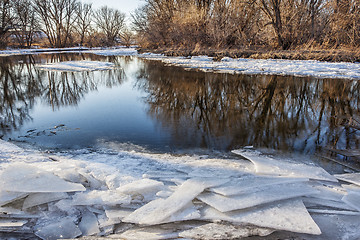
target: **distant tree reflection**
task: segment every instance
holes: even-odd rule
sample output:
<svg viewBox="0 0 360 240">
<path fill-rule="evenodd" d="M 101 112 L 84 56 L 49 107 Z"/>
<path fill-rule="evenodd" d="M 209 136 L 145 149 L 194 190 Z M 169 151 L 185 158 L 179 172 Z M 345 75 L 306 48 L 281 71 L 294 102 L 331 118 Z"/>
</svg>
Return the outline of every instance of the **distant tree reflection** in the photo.
<svg viewBox="0 0 360 240">
<path fill-rule="evenodd" d="M 34 105 L 36 101 L 40 100 L 48 104 L 54 110 L 67 105 L 77 105 L 86 93 L 97 90 L 98 86 L 112 87 L 122 84 L 124 77 L 124 72 L 120 65 L 124 63 L 117 59 L 91 55 L 91 60 L 103 60 L 114 61 L 116 68 L 110 71 L 90 72 L 73 72 L 45 71 L 37 69 L 35 64 L 39 63 L 89 59 L 90 55 L 86 56 L 77 54 L 52 54 L 54 55 L 0 57 L 0 127 L 1 131 L 0 136 L 20 127 L 26 121 L 31 119 L 30 111 Z"/>
<path fill-rule="evenodd" d="M 306 152 L 313 151 L 319 146 L 331 145 L 341 148 L 359 148 L 359 134 L 355 126 L 348 123 L 353 119 L 359 119 L 360 82 L 356 81 L 333 79 L 321 79 L 275 76 L 256 76 L 207 73 L 183 70 L 175 67 L 166 67 L 156 62 L 146 62 L 138 72 L 137 86 L 149 94 L 146 100 L 149 105 L 148 113 L 160 122 L 164 128 L 170 129 L 175 144 L 222 149 L 232 149 L 243 146 L 250 145 L 286 150 L 295 149 Z"/>
</svg>

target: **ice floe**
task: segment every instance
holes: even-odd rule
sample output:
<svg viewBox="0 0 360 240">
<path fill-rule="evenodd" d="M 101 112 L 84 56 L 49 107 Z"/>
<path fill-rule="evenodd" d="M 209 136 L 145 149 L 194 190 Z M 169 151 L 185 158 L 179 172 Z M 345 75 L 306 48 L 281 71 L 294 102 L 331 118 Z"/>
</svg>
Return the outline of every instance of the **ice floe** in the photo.
<svg viewBox="0 0 360 240">
<path fill-rule="evenodd" d="M 37 68 L 42 70 L 53 71 L 65 71 L 69 72 L 86 71 L 94 71 L 105 70 L 109 70 L 114 68 L 114 64 L 110 62 L 92 61 L 68 61 L 64 62 L 58 62 L 54 63 L 40 64 L 36 65 Z"/>
<path fill-rule="evenodd" d="M 350 230 L 360 224 L 354 217 L 359 217 L 360 211 L 359 201 L 360 193 L 358 185 L 341 185 L 335 178 L 320 167 L 293 162 L 286 158 L 265 156 L 253 150 L 239 151 L 246 159 L 236 158 L 212 158 L 208 156 L 160 154 L 104 150 L 94 152 L 82 151 L 53 155 L 29 149 L 25 150 L 7 142 L 0 140 L 0 235 L 7 237 L 23 237 L 36 236 L 43 239 L 75 238 L 81 236 L 105 236 L 116 239 L 172 239 L 177 238 L 200 239 L 230 239 L 281 234 L 289 236 L 289 232 L 300 238 L 315 239 L 331 236 L 333 229 L 328 229 L 325 216 L 329 216 L 331 222 L 338 230 L 340 238 L 351 239 L 360 235 L 360 230 Z M 337 223 L 334 219 L 339 219 L 344 222 Z"/>
</svg>

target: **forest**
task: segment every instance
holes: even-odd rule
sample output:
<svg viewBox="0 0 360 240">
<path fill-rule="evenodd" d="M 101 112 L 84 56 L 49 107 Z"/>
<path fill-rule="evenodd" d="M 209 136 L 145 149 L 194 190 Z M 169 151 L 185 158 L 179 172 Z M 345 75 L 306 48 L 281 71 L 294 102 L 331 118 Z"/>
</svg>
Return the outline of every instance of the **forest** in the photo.
<svg viewBox="0 0 360 240">
<path fill-rule="evenodd" d="M 286 50 L 319 48 L 324 49 L 348 49 L 359 52 L 360 46 L 360 0 L 354 0 L 145 0 L 142 6 L 132 13 L 130 21 L 126 21 L 126 15 L 119 9 L 113 9 L 105 6 L 95 10 L 91 4 L 87 4 L 77 0 L 0 0 L 0 47 L 14 46 L 24 48 L 36 45 L 54 47 L 83 46 L 93 47 L 136 44 L 145 49 L 247 49 L 273 49 Z"/>
</svg>

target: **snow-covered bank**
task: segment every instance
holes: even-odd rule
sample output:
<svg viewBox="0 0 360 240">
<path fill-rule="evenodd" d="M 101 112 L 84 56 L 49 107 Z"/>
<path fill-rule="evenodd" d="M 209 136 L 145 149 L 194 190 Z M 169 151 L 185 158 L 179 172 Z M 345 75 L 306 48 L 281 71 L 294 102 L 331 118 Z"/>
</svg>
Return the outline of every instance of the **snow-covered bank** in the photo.
<svg viewBox="0 0 360 240">
<path fill-rule="evenodd" d="M 221 59 L 221 61 L 213 61 L 212 57 L 202 56 L 195 56 L 187 58 L 185 57 L 166 57 L 161 55 L 151 54 L 141 54 L 140 57 L 153 60 L 159 60 L 169 65 L 183 67 L 187 69 L 198 69 L 202 71 L 206 71 L 239 74 L 255 74 L 278 75 L 307 76 L 322 78 L 330 78 L 353 79 L 360 80 L 360 63 L 351 63 L 341 62 L 337 63 L 331 62 L 326 62 L 307 60 L 296 60 L 262 59 L 234 59 L 226 57 Z"/>
<path fill-rule="evenodd" d="M 168 57 L 163 55 L 147 53 L 148 54 L 138 54 L 136 48 L 129 48 L 121 47 L 119 48 L 111 48 L 107 49 L 99 48 L 94 48 L 90 49 L 86 48 L 45 49 L 34 49 L 6 50 L 0 51 L 0 56 L 39 54 L 68 53 L 89 53 L 104 56 L 137 56 L 145 59 L 158 60 L 170 65 L 183 67 L 187 69 L 197 69 L 203 71 L 219 72 L 237 74 L 255 74 L 278 75 L 305 76 L 324 78 L 336 78 L 360 80 L 360 63 L 336 62 L 327 62 L 308 60 L 292 60 L 270 59 L 246 59 L 242 58 L 236 59 L 226 57 L 221 59 L 221 61 L 213 61 L 213 58 L 205 56 L 181 57 Z"/>
<path fill-rule="evenodd" d="M 50 63 L 38 65 L 36 65 L 36 67 L 43 70 L 54 71 L 92 71 L 109 70 L 114 68 L 114 64 L 110 62 L 92 61 L 65 61 L 67 62 Z"/>
<path fill-rule="evenodd" d="M 157 154 L 121 151 L 112 151 L 92 152 L 85 150 L 52 155 L 24 149 L 0 140 L 0 234 L 34 234 L 43 239 L 72 238 L 83 235 L 110 235 L 123 239 L 172 239 L 176 238 L 199 239 L 231 239 L 255 235 L 284 234 L 288 236 L 301 236 L 307 239 L 355 239 L 360 237 L 360 206 L 357 200 L 360 195 L 360 183 L 359 174 L 331 175 L 319 167 L 292 162 L 288 159 L 278 159 L 263 155 L 253 149 L 245 149 L 233 151 L 244 158 L 222 159 L 214 159 L 207 156 L 175 156 L 167 154 Z M 341 185 L 336 178 L 348 182 Z"/>
</svg>

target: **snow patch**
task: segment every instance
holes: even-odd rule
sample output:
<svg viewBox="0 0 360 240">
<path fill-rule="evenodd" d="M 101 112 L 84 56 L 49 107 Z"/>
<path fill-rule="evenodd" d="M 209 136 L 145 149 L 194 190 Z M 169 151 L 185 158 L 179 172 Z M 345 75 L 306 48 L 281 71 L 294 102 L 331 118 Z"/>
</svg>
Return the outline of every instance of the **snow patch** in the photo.
<svg viewBox="0 0 360 240">
<path fill-rule="evenodd" d="M 95 71 L 106 70 L 110 70 L 114 68 L 114 64 L 110 62 L 92 61 L 68 61 L 64 62 L 50 63 L 40 65 L 40 64 L 36 65 L 37 68 L 42 70 L 53 71 L 65 71 L 69 72 L 88 71 Z"/>
</svg>

